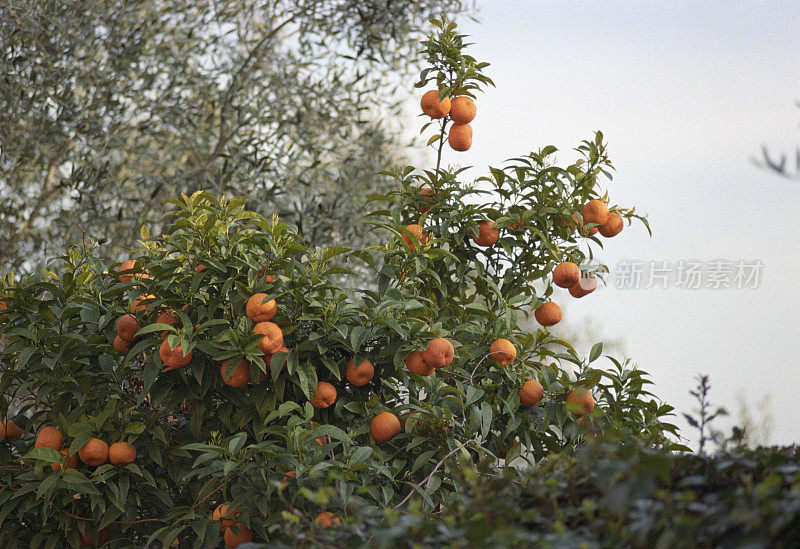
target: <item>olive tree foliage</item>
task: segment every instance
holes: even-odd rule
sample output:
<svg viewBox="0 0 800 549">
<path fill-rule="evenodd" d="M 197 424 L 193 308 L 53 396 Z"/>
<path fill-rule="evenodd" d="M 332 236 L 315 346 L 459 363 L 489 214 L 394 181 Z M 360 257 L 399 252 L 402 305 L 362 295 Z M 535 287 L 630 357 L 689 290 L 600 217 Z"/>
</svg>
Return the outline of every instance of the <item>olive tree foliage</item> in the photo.
<svg viewBox="0 0 800 549">
<path fill-rule="evenodd" d="M 307 241 L 320 244 L 364 238 L 363 224 L 348 222 L 368 194 L 382 189 L 373 173 L 398 160 L 397 117 L 400 96 L 392 85 L 413 70 L 419 26 L 433 16 L 464 11 L 470 3 L 460 0 L 247 0 L 89 0 L 75 3 L 51 0 L 0 0 L 0 260 L 8 267 L 28 271 L 88 233 L 108 240 L 101 252 L 113 254 L 134 243 L 142 223 L 157 228 L 166 199 L 201 189 L 249 198 L 248 207 L 263 213 L 278 211 Z"/>
</svg>

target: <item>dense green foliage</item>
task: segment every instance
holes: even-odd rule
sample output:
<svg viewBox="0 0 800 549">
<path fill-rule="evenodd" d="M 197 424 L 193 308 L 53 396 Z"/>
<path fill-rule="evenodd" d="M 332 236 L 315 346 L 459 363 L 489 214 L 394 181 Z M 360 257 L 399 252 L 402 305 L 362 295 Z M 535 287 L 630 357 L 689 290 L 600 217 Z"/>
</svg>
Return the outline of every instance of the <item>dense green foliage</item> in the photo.
<svg viewBox="0 0 800 549">
<path fill-rule="evenodd" d="M 507 468 L 501 477 L 465 469 L 457 476 L 464 487 L 463 502 L 434 515 L 412 510 L 385 514 L 363 509 L 354 510 L 351 522 L 334 531 L 323 532 L 314 542 L 333 546 L 366 542 L 378 547 L 636 547 L 649 548 L 694 547 L 796 547 L 800 536 L 800 450 L 796 447 L 747 449 L 738 445 L 712 455 L 674 454 L 654 450 L 633 439 L 619 440 L 606 438 L 591 440 L 574 455 L 554 455 L 525 472 Z"/>
<path fill-rule="evenodd" d="M 158 226 L 166 199 L 203 189 L 230 196 L 248 196 L 248 206 L 262 213 L 279 212 L 310 244 L 348 243 L 368 237 L 364 224 L 353 222 L 353 214 L 369 194 L 385 188 L 374 174 L 401 158 L 399 102 L 409 96 L 409 87 L 395 88 L 420 67 L 415 61 L 420 26 L 432 16 L 462 12 L 470 3 L 462 0 L 247 0 L 87 0 L 73 3 L 56 0 L 0 0 L 0 175 L 0 260 L 6 269 L 30 271 L 81 239 L 82 231 L 107 239 L 101 253 L 119 259 L 122 246 L 133 246 L 141 224 Z"/>
<path fill-rule="evenodd" d="M 313 247 L 291 225 L 246 209 L 246 200 L 201 191 L 170 201 L 159 231 L 141 230 L 141 240 L 129 256 L 138 262 L 127 280 L 118 265 L 101 260 L 90 235 L 42 271 L 16 279 L 6 275 L 3 286 L 0 417 L 14 420 L 23 430 L 22 439 L 0 441 L 0 543 L 7 547 L 77 545 L 81 534 L 109 531 L 113 547 L 157 546 L 206 547 L 220 544 L 222 533 L 211 511 L 224 502 L 241 510 L 240 525 L 249 527 L 257 541 L 298 543 L 321 534 L 313 518 L 325 510 L 345 519 L 352 511 L 412 507 L 430 512 L 467 505 L 473 496 L 461 471 L 474 471 L 489 480 L 503 474 L 506 461 L 537 463 L 552 455 L 572 455 L 587 433 L 625 433 L 655 449 L 677 449 L 674 426 L 665 421 L 674 411 L 647 391 L 646 373 L 604 355 L 600 342 L 585 357 L 546 329 L 523 330 L 529 312 L 557 295 L 549 275 L 565 259 L 584 266 L 603 244 L 580 218 L 582 204 L 605 197 L 612 170 L 600 132 L 576 148 L 577 160 L 564 166 L 555 161 L 553 146 L 517 158 L 473 182 L 464 182 L 462 170 L 401 168 L 387 173 L 393 191 L 373 198 L 378 206 L 369 213 L 370 224 L 393 236 L 388 242 L 364 247 Z M 481 91 L 484 67 L 462 53 L 464 45 L 454 25 L 436 20 L 425 52 L 432 66 L 453 64 L 441 83 L 449 90 Z M 134 463 L 121 466 L 88 463 L 61 471 L 50 467 L 63 458 L 54 448 L 33 448 L 37 431 L 55 425 L 64 435 L 63 448 L 73 454 L 93 439 L 132 443 L 139 453 Z M 265 349 L 246 304 L 258 292 L 277 301 L 275 321 L 287 350 Z M 442 337 L 454 346 L 454 359 L 426 377 L 409 372 L 405 357 Z M 398 415 L 404 424 L 392 438 L 377 442 L 370 432 L 371 420 L 383 411 Z M 132 311 L 140 327 L 124 348 L 114 347 L 116 323 Z M 375 377 L 362 386 L 346 380 L 347 363 L 373 362 Z M 592 391 L 597 406 L 583 417 L 566 396 L 576 388 Z M 539 380 L 545 396 L 533 406 L 521 405 L 520 387 L 529 380 Z M 500 232 L 496 244 L 477 246 L 474 232 L 483 221 L 493 221 Z M 503 337 L 515 348 L 515 359 L 504 364 L 489 355 L 490 344 Z M 335 386 L 338 396 L 330 408 L 311 404 L 321 381 Z M 249 381 L 235 388 L 223 381 L 243 359 Z M 178 346 L 192 357 L 173 369 L 168 349 Z M 342 274 L 360 278 L 358 290 L 336 284 Z M 629 222 L 642 219 L 630 209 L 609 205 Z M 418 223 L 428 236 L 419 240 L 405 227 Z M 439 153 L 449 121 L 445 117 L 438 128 Z M 600 279 L 606 268 L 593 263 L 592 272 Z"/>
</svg>

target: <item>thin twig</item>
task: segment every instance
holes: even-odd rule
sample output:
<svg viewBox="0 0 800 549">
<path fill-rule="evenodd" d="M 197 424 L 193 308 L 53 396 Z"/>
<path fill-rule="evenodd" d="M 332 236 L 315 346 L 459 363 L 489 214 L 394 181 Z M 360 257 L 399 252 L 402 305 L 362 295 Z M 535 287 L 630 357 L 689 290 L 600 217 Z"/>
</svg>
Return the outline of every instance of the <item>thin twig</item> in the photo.
<svg viewBox="0 0 800 549">
<path fill-rule="evenodd" d="M 465 441 L 445 455 L 436 465 L 433 469 L 422 481 L 417 484 L 418 487 L 422 488 L 424 483 L 426 490 L 433 476 L 443 464 L 445 460 L 472 441 L 470 438 L 469 440 Z M 396 509 L 400 508 L 417 490 L 412 489 L 407 496 L 394 507 Z"/>
</svg>

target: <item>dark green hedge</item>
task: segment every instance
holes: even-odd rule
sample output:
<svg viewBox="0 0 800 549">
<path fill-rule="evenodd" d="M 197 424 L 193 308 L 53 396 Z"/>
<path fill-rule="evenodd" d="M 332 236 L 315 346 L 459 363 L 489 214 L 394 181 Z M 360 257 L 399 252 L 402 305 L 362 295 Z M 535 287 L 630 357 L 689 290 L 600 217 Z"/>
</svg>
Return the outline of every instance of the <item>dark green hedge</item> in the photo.
<svg viewBox="0 0 800 549">
<path fill-rule="evenodd" d="M 747 449 L 738 446 L 710 456 L 672 454 L 652 451 L 635 442 L 591 441 L 575 455 L 551 457 L 532 470 L 519 473 L 509 470 L 502 479 L 466 470 L 460 482 L 467 493 L 466 504 L 434 515 L 393 511 L 386 515 L 358 509 L 345 525 L 297 542 L 341 546 L 426 547 L 522 547 L 548 545 L 563 547 L 800 547 L 800 454 L 796 447 Z"/>
</svg>

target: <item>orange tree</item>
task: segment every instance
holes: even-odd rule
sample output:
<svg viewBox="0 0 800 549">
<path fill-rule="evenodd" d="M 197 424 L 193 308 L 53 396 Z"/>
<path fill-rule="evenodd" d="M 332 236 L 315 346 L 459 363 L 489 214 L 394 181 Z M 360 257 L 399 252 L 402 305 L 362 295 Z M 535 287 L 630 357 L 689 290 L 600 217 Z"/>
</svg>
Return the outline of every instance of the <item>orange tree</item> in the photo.
<svg viewBox="0 0 800 549">
<path fill-rule="evenodd" d="M 435 89 L 425 100 L 447 111 L 431 122 L 438 163 L 430 170 L 402 169 L 385 174 L 397 181 L 395 192 L 374 199 L 381 204 L 367 219 L 387 236 L 386 243 L 369 249 L 308 248 L 290 226 L 243 209 L 244 201 L 199 192 L 171 202 L 160 236 L 142 228 L 140 246 L 123 265 L 104 265 L 87 241 L 52 262 L 51 269 L 16 280 L 6 275 L 2 316 L 0 486 L 0 541 L 5 547 L 110 544 L 114 546 L 233 546 L 250 540 L 313 543 L 318 532 L 347 520 L 349 511 L 367 505 L 380 509 L 414 504 L 430 511 L 458 501 L 464 494 L 451 472 L 473 465 L 495 473 L 511 461 L 535 463 L 553 452 L 571 451 L 585 437 L 604 430 L 627 431 L 655 446 L 673 446 L 674 426 L 662 420 L 673 410 L 647 393 L 644 372 L 612 358 L 609 370 L 591 366 L 603 355 L 600 343 L 585 358 L 545 328 L 525 329 L 531 310 L 542 325 L 558 322 L 562 313 L 554 301 L 590 294 L 604 268 L 585 266 L 602 241 L 590 233 L 617 234 L 616 219 L 641 219 L 631 210 L 615 206 L 601 218 L 608 199 L 599 186 L 611 171 L 601 133 L 577 147 L 578 160 L 563 168 L 553 160 L 553 146 L 516 159 L 467 185 L 460 170 L 441 167 L 441 154 L 455 125 L 463 137 L 472 116 L 475 93 L 491 82 L 482 72 L 487 67 L 468 56 L 453 23 L 433 21 L 434 33 L 422 46 L 430 63 L 417 86 Z M 552 287 L 551 272 L 564 263 L 555 279 L 570 292 Z M 341 284 L 359 275 L 360 285 Z"/>
</svg>

